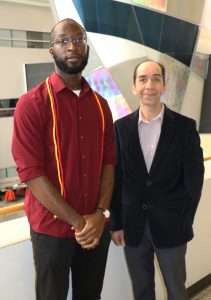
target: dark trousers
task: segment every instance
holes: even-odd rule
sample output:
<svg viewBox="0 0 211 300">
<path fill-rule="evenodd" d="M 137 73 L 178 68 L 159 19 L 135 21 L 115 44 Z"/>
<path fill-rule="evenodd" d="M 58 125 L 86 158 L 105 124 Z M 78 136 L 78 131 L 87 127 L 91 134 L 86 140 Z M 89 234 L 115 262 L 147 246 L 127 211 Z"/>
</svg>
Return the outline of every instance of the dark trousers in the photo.
<svg viewBox="0 0 211 300">
<path fill-rule="evenodd" d="M 145 230 L 143 239 L 141 243 L 137 248 L 125 246 L 125 252 L 126 260 L 128 267 L 132 283 L 135 300 L 155 300 L 155 285 L 154 278 L 155 274 L 154 263 L 154 254 L 156 254 L 157 258 L 164 281 L 167 290 L 168 300 L 188 300 L 187 293 L 185 286 L 186 276 L 185 256 L 187 245 L 185 244 L 181 246 L 172 248 L 164 249 L 159 249 L 154 246 L 151 236 L 148 224 L 147 223 Z"/>
<path fill-rule="evenodd" d="M 44 234 L 40 234 L 31 230 L 31 237 L 33 252 L 36 275 L 36 281 L 35 285 L 36 289 L 36 300 L 66 300 L 68 294 L 70 269 L 72 276 L 72 300 L 94 300 L 101 299 L 100 295 L 102 290 L 108 251 L 110 242 L 110 234 L 108 228 L 105 229 L 102 235 L 100 244 L 94 250 L 85 250 L 76 242 L 74 238 L 58 238 Z"/>
</svg>

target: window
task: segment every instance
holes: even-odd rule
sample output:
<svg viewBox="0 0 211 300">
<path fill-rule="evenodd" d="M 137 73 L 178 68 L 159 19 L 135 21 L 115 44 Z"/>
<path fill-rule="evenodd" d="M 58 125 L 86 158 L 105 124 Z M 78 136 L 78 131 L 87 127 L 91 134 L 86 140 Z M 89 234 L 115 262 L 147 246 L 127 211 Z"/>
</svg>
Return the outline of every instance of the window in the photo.
<svg viewBox="0 0 211 300">
<path fill-rule="evenodd" d="M 25 31 L 21 30 L 5 29 L 0 29 L 0 47 L 7 47 L 28 48 L 49 48 L 50 44 L 50 33 L 45 32 Z"/>
</svg>

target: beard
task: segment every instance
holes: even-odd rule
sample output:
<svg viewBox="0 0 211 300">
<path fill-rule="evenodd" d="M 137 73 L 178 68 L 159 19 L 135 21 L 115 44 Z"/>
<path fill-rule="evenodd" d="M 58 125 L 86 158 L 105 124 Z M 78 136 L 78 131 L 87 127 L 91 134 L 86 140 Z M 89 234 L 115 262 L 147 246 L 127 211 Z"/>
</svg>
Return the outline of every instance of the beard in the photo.
<svg viewBox="0 0 211 300">
<path fill-rule="evenodd" d="M 78 66 L 68 66 L 68 65 L 65 61 L 61 59 L 54 53 L 53 57 L 56 65 L 59 69 L 65 73 L 72 74 L 77 74 L 82 72 L 85 68 L 88 62 L 89 54 L 89 47 L 87 47 L 87 52 L 86 56 L 82 59 L 81 64 Z"/>
</svg>

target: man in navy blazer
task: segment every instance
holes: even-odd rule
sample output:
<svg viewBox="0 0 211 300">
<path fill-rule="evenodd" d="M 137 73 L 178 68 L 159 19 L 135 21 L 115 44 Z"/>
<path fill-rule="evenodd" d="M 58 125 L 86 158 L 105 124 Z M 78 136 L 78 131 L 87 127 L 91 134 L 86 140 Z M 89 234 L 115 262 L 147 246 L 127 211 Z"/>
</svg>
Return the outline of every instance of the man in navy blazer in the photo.
<svg viewBox="0 0 211 300">
<path fill-rule="evenodd" d="M 115 122 L 116 144 L 117 156 L 116 179 L 111 207 L 111 219 L 112 241 L 119 246 L 124 246 L 125 255 L 132 283 L 135 300 L 155 300 L 154 265 L 154 254 L 156 254 L 168 295 L 168 300 L 183 300 L 188 299 L 185 287 L 186 276 L 185 257 L 187 244 L 193 237 L 193 221 L 200 198 L 202 189 L 204 172 L 203 155 L 195 121 L 170 110 L 161 101 L 161 97 L 165 90 L 165 67 L 161 64 L 150 60 L 139 64 L 134 71 L 134 83 L 132 87 L 133 93 L 140 99 L 140 108 L 131 114 Z"/>
</svg>

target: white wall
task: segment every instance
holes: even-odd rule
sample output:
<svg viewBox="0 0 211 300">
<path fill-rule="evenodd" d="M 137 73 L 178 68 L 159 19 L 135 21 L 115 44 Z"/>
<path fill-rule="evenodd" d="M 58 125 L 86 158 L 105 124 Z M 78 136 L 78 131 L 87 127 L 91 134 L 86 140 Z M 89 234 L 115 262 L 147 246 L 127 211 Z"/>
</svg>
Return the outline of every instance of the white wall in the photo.
<svg viewBox="0 0 211 300">
<path fill-rule="evenodd" d="M 0 63 L 1 67 L 0 88 L 0 99 L 13 98 L 17 98 L 26 91 L 25 86 L 24 64 L 26 63 L 47 62 L 52 61 L 47 49 L 12 48 L 8 48 L 0 47 Z M 50 32 L 50 31 L 55 23 L 50 6 L 43 6 L 29 5 L 12 2 L 0 1 L 0 28 L 11 29 L 24 30 L 42 32 Z"/>
<path fill-rule="evenodd" d="M 0 61 L 1 67 L 0 88 L 0 99 L 19 98 L 22 94 L 26 92 L 25 69 L 23 64 L 34 63 L 52 62 L 52 59 L 48 50 L 48 49 L 21 48 L 8 48 L 0 47 Z"/>
<path fill-rule="evenodd" d="M 211 133 L 209 134 L 200 134 L 201 144 L 204 151 L 204 157 L 211 157 Z"/>
<path fill-rule="evenodd" d="M 1 67 L 0 88 L 0 99 L 19 98 L 26 90 L 25 73 L 24 64 L 29 63 L 53 62 L 47 49 L 12 48 L 0 47 L 0 63 Z M 44 6 L 27 5 L 9 2 L 0 1 L 0 28 L 46 32 L 50 32 L 55 22 L 54 21 L 50 7 Z M 6 167 L 14 166 L 14 162 L 11 153 L 11 143 L 13 123 L 13 117 L 9 117 L 5 118 L 0 118 L 0 136 L 4 138 L 1 142 L 0 153 L 0 169 Z"/>
<path fill-rule="evenodd" d="M 1 141 L 0 152 L 0 169 L 10 167 L 15 166 L 11 151 L 11 146 L 13 127 L 13 117 L 1 117 L 0 120 L 0 136 L 3 137 L 3 141 Z"/>
<path fill-rule="evenodd" d="M 50 32 L 54 24 L 54 20 L 52 16 L 51 8 L 47 6 L 40 6 L 24 4 L 7 1 L 0 1 L 0 28 L 4 28 L 22 30 L 36 31 L 45 32 Z M 24 2 L 27 3 L 27 1 Z M 35 3 L 36 5 L 36 0 Z"/>
<path fill-rule="evenodd" d="M 0 262 L 1 266 L 0 273 L 1 273 L 0 288 L 1 299 L 10 300 L 35 300 L 34 291 L 34 280 L 35 276 L 34 274 L 32 254 L 31 247 L 31 243 L 29 240 L 24 242 L 18 243 L 11 246 L 0 249 Z"/>
<path fill-rule="evenodd" d="M 25 69 L 24 64 L 33 63 L 37 63 L 52 62 L 52 59 L 47 49 L 8 48 L 0 48 L 1 73 L 0 82 L 0 99 L 19 98 L 22 94 L 26 92 L 26 86 Z M 11 154 L 12 128 L 13 130 L 13 117 L 0 117 L 0 134 L 5 141 L 1 142 L 0 153 L 0 169 L 7 167 L 14 166 L 14 161 Z"/>
<path fill-rule="evenodd" d="M 195 217 L 194 228 L 195 237 L 189 244 L 187 255 L 187 268 L 188 272 L 187 277 L 187 285 L 189 286 L 193 284 L 211 273 L 211 261 L 210 257 L 211 249 L 211 225 L 210 210 L 211 188 L 211 176 L 208 177 L 210 178 L 205 180 L 201 200 Z M 206 163 L 208 169 L 208 163 L 211 174 L 211 160 Z M 206 172 L 206 178 L 208 175 Z"/>
</svg>

